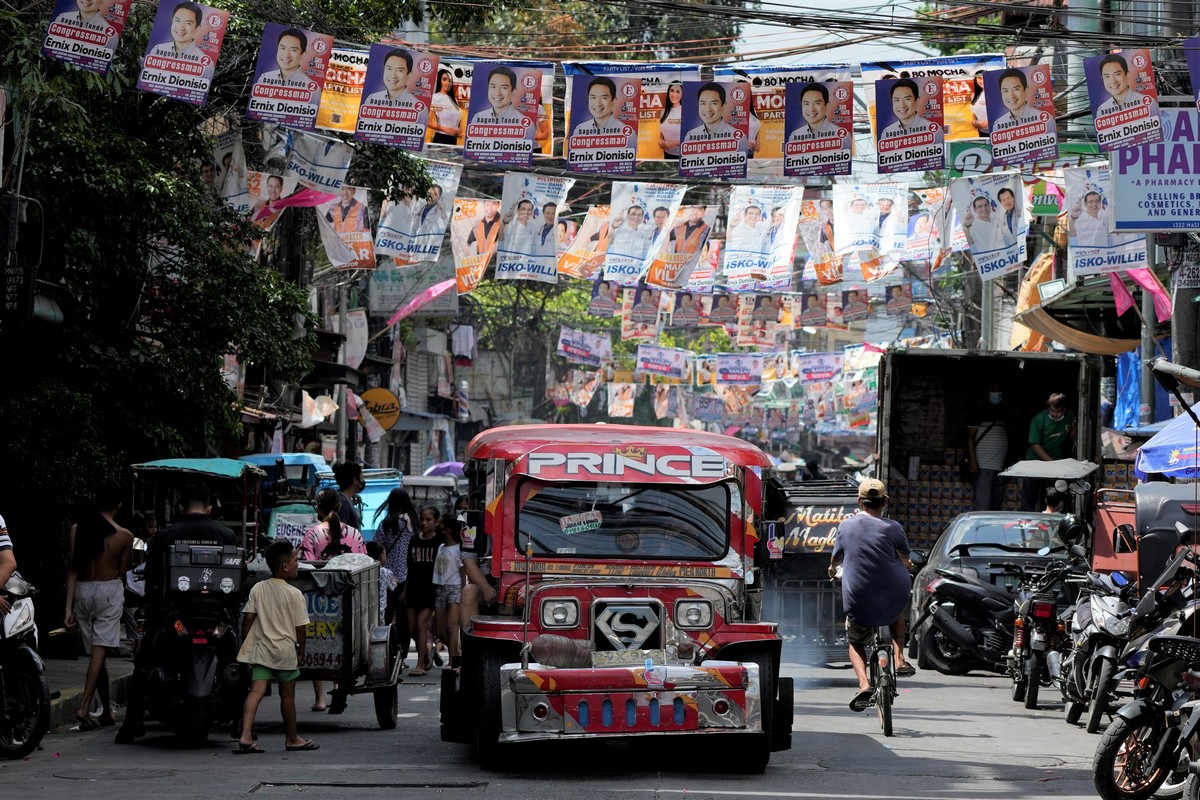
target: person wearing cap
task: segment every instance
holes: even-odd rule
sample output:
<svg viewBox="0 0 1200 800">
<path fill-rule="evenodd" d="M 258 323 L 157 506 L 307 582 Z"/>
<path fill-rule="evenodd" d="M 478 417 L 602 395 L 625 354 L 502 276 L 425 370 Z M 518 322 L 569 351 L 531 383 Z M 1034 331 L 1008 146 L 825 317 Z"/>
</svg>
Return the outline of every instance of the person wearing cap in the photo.
<svg viewBox="0 0 1200 800">
<path fill-rule="evenodd" d="M 903 646 L 905 631 L 904 610 L 908 603 L 911 590 L 909 546 L 905 532 L 898 522 L 882 517 L 888 500 L 885 484 L 876 479 L 866 479 L 858 485 L 858 499 L 861 512 L 840 523 L 828 571 L 831 579 L 836 576 L 839 565 L 842 569 L 841 582 L 850 660 L 859 684 L 859 691 L 849 705 L 853 711 L 863 711 L 870 705 L 872 694 L 866 667 L 866 646 L 873 640 L 875 627 L 890 625 L 896 676 L 911 677 L 917 671 L 905 661 Z"/>
</svg>

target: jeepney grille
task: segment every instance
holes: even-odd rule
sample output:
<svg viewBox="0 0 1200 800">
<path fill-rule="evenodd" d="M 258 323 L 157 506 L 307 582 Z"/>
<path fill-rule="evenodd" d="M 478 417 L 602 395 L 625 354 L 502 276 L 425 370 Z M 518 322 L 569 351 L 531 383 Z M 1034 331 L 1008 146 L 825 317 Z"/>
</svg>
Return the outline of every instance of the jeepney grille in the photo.
<svg viewBox="0 0 1200 800">
<path fill-rule="evenodd" d="M 601 601 L 593 606 L 593 639 L 597 651 L 613 651 L 662 648 L 662 631 L 663 609 L 661 604 L 635 601 L 607 602 Z"/>
</svg>

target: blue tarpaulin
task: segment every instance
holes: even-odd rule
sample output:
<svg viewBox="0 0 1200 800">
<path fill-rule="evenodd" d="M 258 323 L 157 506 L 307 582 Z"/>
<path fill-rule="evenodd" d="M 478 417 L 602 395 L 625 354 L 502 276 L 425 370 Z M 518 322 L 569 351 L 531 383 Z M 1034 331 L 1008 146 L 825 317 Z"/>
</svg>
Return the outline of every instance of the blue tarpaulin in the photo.
<svg viewBox="0 0 1200 800">
<path fill-rule="evenodd" d="M 1118 430 L 1140 427 L 1140 383 L 1142 375 L 1140 350 L 1135 350 L 1116 356 L 1117 368 L 1117 386 L 1112 427 Z M 1154 404 L 1151 422 L 1170 420 L 1171 413 L 1169 394 L 1154 381 Z M 1172 350 L 1170 338 L 1164 338 L 1158 342 L 1162 349 L 1162 355 L 1169 359 Z"/>
<path fill-rule="evenodd" d="M 1146 473 L 1155 473 L 1176 478 L 1200 478 L 1200 432 L 1191 416 L 1185 413 L 1174 418 L 1158 433 L 1153 436 L 1139 449 L 1135 469 L 1140 480 L 1145 480 Z M 1193 407 L 1193 411 L 1200 414 L 1200 402 Z"/>
</svg>

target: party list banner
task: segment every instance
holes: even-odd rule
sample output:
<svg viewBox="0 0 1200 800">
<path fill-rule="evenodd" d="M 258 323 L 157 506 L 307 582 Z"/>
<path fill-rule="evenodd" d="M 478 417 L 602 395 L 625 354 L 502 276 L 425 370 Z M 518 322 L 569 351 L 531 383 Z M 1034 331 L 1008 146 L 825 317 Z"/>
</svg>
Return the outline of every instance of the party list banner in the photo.
<svg viewBox="0 0 1200 800">
<path fill-rule="evenodd" d="M 161 3 L 156 16 L 137 86 L 141 90 L 175 98 L 196 105 L 203 105 L 206 101 L 228 21 L 228 12 L 190 2 L 168 2 Z"/>
<path fill-rule="evenodd" d="M 298 130 L 313 130 L 333 46 L 333 37 L 275 23 L 266 23 L 247 112 L 249 118 L 281 125 Z"/>
<path fill-rule="evenodd" d="M 741 83 L 751 86 L 752 108 L 749 124 L 749 153 L 754 160 L 784 158 L 784 147 L 792 128 L 786 124 L 787 111 L 791 110 L 790 87 L 814 82 L 837 81 L 850 81 L 852 73 L 849 65 L 714 66 L 714 76 L 720 83 Z"/>
</svg>

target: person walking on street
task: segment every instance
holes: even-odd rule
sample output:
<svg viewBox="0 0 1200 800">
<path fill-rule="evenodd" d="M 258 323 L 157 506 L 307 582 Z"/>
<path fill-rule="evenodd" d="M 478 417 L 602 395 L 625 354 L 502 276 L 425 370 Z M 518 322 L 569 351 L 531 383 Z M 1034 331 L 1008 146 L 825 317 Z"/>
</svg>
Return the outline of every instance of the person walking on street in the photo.
<svg viewBox="0 0 1200 800">
<path fill-rule="evenodd" d="M 903 614 L 911 593 L 910 550 L 906 535 L 899 523 L 882 516 L 888 500 L 885 485 L 877 479 L 866 479 L 858 487 L 859 505 L 863 513 L 853 516 L 841 523 L 828 571 L 831 579 L 835 578 L 839 564 L 842 568 L 841 582 L 850 660 L 859 685 L 859 691 L 849 705 L 853 711 L 864 711 L 869 705 L 873 690 L 868 682 L 865 647 L 873 640 L 875 627 L 890 625 L 896 676 L 909 677 L 915 674 L 915 669 L 906 663 L 903 648 L 905 625 Z"/>
<path fill-rule="evenodd" d="M 436 599 L 433 581 L 434 563 L 443 538 L 439 536 L 439 522 L 440 514 L 436 508 L 428 506 L 421 510 L 419 521 L 421 525 L 418 535 L 412 537 L 409 544 L 408 567 L 408 578 L 404 592 L 404 600 L 407 606 L 409 629 L 415 634 L 417 646 L 416 666 L 409 674 L 415 677 L 426 674 L 429 667 L 430 653 L 430 639 L 429 630 Z"/>
<path fill-rule="evenodd" d="M 437 549 L 432 579 L 435 591 L 435 616 L 437 636 L 447 645 L 450 669 L 458 670 L 461 664 L 459 640 L 459 611 L 463 581 L 463 562 L 461 550 L 461 532 L 463 525 L 458 519 L 449 516 L 443 519 L 444 543 Z"/>
<path fill-rule="evenodd" d="M 362 526 L 361 515 L 354 500 L 365 487 L 365 479 L 362 465 L 354 462 L 342 462 L 331 467 L 338 486 L 338 493 L 340 504 L 337 508 L 337 515 L 343 523 L 361 531 Z"/>
<path fill-rule="evenodd" d="M 129 567 L 134 538 L 131 532 L 115 523 L 114 517 L 121 505 L 119 487 L 106 485 L 97 492 L 96 508 L 69 529 L 69 568 L 66 587 L 65 627 L 72 628 L 78 626 L 89 660 L 84 689 L 75 715 L 79 730 L 85 731 L 115 725 L 109 695 L 109 678 L 106 662 L 108 651 L 119 648 L 124 596 L 124 576 Z M 92 700 L 98 693 L 102 712 L 97 722 L 88 715 Z"/>
<path fill-rule="evenodd" d="M 1004 469 L 1008 445 L 1007 432 L 1002 413 L 1003 394 L 999 384 L 988 385 L 987 404 L 980 412 L 977 422 L 967 428 L 967 446 L 970 470 L 975 476 L 973 508 L 976 511 L 994 510 L 1000 508 L 1002 501 L 1000 473 Z"/>
<path fill-rule="evenodd" d="M 388 592 L 386 618 L 395 624 L 399 641 L 402 661 L 407 660 L 411 635 L 408 623 L 407 609 L 402 599 L 408 575 L 408 557 L 409 543 L 418 527 L 417 511 L 408 493 L 402 487 L 391 490 L 385 503 L 376 513 L 377 521 L 381 513 L 385 515 L 376 528 L 375 538 L 386 550 L 386 566 L 391 570 L 396 582 L 395 588 Z"/>
<path fill-rule="evenodd" d="M 299 676 L 298 667 L 304 656 L 309 619 L 303 592 L 286 582 L 297 575 L 299 558 L 289 541 L 277 540 L 267 548 L 265 556 L 272 577 L 255 585 L 251 590 L 243 614 L 243 643 L 238 654 L 238 661 L 251 666 L 251 687 L 244 704 L 239 742 L 234 754 L 254 754 L 266 752 L 253 740 L 253 724 L 259 706 L 271 681 L 278 684 L 281 715 L 285 725 L 285 751 L 308 751 L 320 749 L 314 741 L 299 737 L 295 704 L 295 682 Z"/>
</svg>

